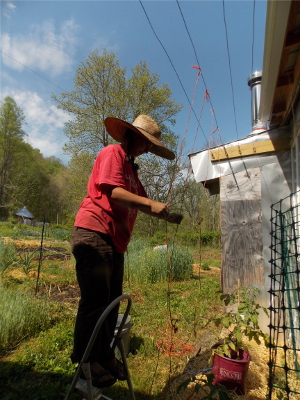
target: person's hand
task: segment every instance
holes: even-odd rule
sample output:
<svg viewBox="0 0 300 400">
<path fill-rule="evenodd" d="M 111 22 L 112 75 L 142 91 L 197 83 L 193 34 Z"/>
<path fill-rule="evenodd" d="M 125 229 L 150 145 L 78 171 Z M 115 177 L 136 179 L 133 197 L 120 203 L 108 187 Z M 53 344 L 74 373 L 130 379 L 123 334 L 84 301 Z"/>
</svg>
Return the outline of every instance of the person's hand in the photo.
<svg viewBox="0 0 300 400">
<path fill-rule="evenodd" d="M 166 204 L 158 202 L 152 201 L 151 206 L 151 212 L 156 216 L 159 218 L 163 219 L 167 219 L 169 215 L 169 208 Z"/>
<path fill-rule="evenodd" d="M 182 214 L 174 213 L 169 213 L 168 218 L 167 216 L 167 221 L 171 223 L 173 223 L 180 224 L 183 218 L 183 215 Z"/>
</svg>

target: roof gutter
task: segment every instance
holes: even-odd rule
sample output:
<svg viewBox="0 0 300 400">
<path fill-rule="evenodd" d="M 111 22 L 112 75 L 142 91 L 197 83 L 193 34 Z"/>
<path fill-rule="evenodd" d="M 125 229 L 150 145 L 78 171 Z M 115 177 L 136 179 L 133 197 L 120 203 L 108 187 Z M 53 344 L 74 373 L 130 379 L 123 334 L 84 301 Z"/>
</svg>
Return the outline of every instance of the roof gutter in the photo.
<svg viewBox="0 0 300 400">
<path fill-rule="evenodd" d="M 268 72 L 262 76 L 260 108 L 259 113 L 259 119 L 266 124 L 270 119 L 272 111 L 274 94 L 277 82 L 280 63 L 285 37 L 285 32 L 288 20 L 291 3 L 291 0 L 280 1 L 276 0 L 268 0 L 264 47 L 263 72 L 266 71 Z"/>
</svg>

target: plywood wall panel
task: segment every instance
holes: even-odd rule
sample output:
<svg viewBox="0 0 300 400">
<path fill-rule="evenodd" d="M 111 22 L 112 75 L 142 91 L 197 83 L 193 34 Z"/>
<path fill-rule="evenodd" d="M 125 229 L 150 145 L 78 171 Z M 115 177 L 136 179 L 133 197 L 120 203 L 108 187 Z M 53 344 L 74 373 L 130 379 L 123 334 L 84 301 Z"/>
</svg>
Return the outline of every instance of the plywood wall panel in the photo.
<svg viewBox="0 0 300 400">
<path fill-rule="evenodd" d="M 253 169 L 232 175 L 221 177 L 220 191 L 221 207 L 222 256 L 222 283 L 223 291 L 227 293 L 232 292 L 237 285 L 239 279 L 242 286 L 255 285 L 264 286 L 263 238 L 262 233 L 261 189 L 260 174 L 260 168 L 253 168 Z"/>
</svg>

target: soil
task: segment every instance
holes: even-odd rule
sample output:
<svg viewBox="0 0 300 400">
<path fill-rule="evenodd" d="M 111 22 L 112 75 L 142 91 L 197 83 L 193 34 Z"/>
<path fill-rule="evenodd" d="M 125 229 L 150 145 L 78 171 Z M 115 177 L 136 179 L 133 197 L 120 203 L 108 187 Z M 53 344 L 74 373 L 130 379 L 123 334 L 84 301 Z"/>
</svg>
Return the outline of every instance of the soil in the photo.
<svg viewBox="0 0 300 400">
<path fill-rule="evenodd" d="M 50 242 L 44 241 L 42 249 L 42 260 L 67 260 L 71 258 L 71 254 L 69 246 L 65 247 L 55 246 L 56 242 Z M 33 259 L 38 261 L 40 256 L 41 245 L 40 241 L 34 240 L 27 240 L 23 239 L 15 240 L 7 237 L 3 237 L 4 243 L 6 244 L 13 243 L 18 250 L 21 255 L 28 253 L 36 253 Z"/>
<path fill-rule="evenodd" d="M 40 297 L 44 296 L 46 294 L 49 298 L 51 301 L 55 301 L 61 303 L 65 303 L 77 305 L 80 298 L 80 290 L 78 285 L 59 285 L 57 284 L 53 285 L 49 284 L 51 285 L 44 285 L 40 286 L 38 294 L 39 298 Z"/>
<path fill-rule="evenodd" d="M 67 285 L 69 284 L 62 285 L 56 284 L 50 285 L 44 285 L 40 286 L 39 291 L 40 296 L 47 294 L 47 295 L 51 301 L 63 302 L 66 303 L 77 304 L 80 298 L 80 290 L 77 284 L 73 285 Z M 200 275 L 219 276 L 220 272 L 220 268 L 210 267 L 210 269 L 206 271 L 200 270 Z M 199 264 L 193 264 L 193 270 L 195 275 L 199 275 Z M 139 294 L 131 294 L 131 296 L 136 298 L 136 300 L 142 301 Z"/>
</svg>

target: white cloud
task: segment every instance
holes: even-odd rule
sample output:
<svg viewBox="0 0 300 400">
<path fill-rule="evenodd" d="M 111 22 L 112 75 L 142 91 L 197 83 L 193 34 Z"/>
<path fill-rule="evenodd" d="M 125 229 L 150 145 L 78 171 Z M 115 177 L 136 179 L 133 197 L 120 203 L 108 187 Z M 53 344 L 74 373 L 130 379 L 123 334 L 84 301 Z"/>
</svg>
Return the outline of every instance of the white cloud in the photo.
<svg viewBox="0 0 300 400">
<path fill-rule="evenodd" d="M 52 21 L 46 21 L 41 25 L 32 25 L 30 34 L 27 36 L 22 35 L 12 36 L 7 33 L 2 34 L 2 51 L 10 57 L 3 57 L 3 63 L 12 68 L 18 70 L 22 70 L 24 65 L 34 70 L 47 71 L 50 75 L 54 76 L 66 71 L 70 71 L 74 62 L 73 57 L 75 50 L 77 26 L 72 19 L 62 22 L 59 33 L 55 32 L 55 27 Z"/>
<path fill-rule="evenodd" d="M 14 14 L 16 7 L 12 2 L 8 1 L 6 1 L 3 5 L 3 15 L 8 19 L 10 19 L 12 15 L 13 14 Z"/>
<path fill-rule="evenodd" d="M 7 88 L 5 88 L 2 94 L 2 98 L 9 96 L 13 98 L 24 113 L 26 123 L 23 128 L 27 134 L 27 140 L 30 145 L 35 148 L 38 148 L 44 156 L 48 157 L 52 155 L 62 159 L 65 158 L 62 148 L 65 141 L 62 131 L 65 122 L 69 121 L 72 118 L 67 114 L 49 102 L 43 100 L 37 93 L 28 91 L 24 92 Z"/>
<path fill-rule="evenodd" d="M 59 143 L 51 141 L 51 137 L 47 138 L 48 137 L 34 137 L 33 139 L 33 134 L 37 134 L 33 131 L 28 133 L 27 140 L 25 139 L 33 148 L 38 149 L 39 149 L 42 154 L 46 157 L 54 156 L 60 159 L 64 158 L 62 147 Z"/>
<path fill-rule="evenodd" d="M 24 112 L 28 124 L 34 124 L 37 126 L 42 126 L 47 125 L 51 130 L 63 127 L 64 123 L 70 119 L 69 115 L 64 112 L 53 105 L 46 102 L 40 97 L 37 93 L 28 91 L 24 92 L 16 90 L 13 90 L 10 96 L 14 98 L 19 107 L 21 107 Z"/>
<path fill-rule="evenodd" d="M 109 43 L 109 39 L 103 36 L 104 37 L 98 37 L 96 41 L 92 43 L 91 47 L 91 51 L 95 50 L 93 49 L 98 49 L 101 54 L 103 50 L 104 49 L 106 49 L 108 52 L 112 52 L 117 53 L 120 49 L 120 48 L 119 44 L 115 43 L 114 45 L 110 45 Z"/>
</svg>

